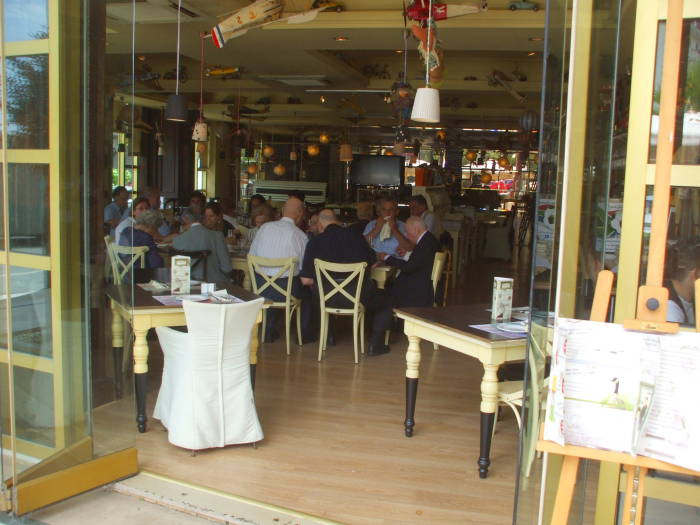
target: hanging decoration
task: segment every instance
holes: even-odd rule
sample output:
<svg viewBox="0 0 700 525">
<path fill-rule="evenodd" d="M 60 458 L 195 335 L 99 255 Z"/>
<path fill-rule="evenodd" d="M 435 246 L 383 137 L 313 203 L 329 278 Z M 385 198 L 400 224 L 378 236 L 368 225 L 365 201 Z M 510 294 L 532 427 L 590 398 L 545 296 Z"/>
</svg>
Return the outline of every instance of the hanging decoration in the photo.
<svg viewBox="0 0 700 525">
<path fill-rule="evenodd" d="M 269 159 L 274 156 L 275 152 L 275 150 L 272 146 L 268 145 L 266 145 L 262 150 L 262 154 L 265 158 Z"/>
<path fill-rule="evenodd" d="M 308 155 L 312 157 L 319 155 L 320 151 L 319 145 L 317 144 L 309 144 L 306 149 Z"/>
<path fill-rule="evenodd" d="M 284 176 L 286 172 L 286 168 L 284 164 L 280 163 L 277 163 L 273 168 L 273 173 L 278 176 Z"/>
<path fill-rule="evenodd" d="M 466 152 L 465 157 L 467 161 L 471 163 L 476 161 L 478 155 L 476 151 L 472 150 L 470 150 Z"/>
<path fill-rule="evenodd" d="M 327 133 L 323 132 L 319 135 L 319 142 L 322 144 L 328 144 L 330 141 L 331 140 L 329 135 Z"/>
<path fill-rule="evenodd" d="M 204 142 L 208 141 L 208 125 L 204 119 L 203 114 L 204 72 L 204 40 L 203 35 L 200 34 L 200 84 L 199 117 L 193 128 L 192 140 L 196 142 Z"/>
<path fill-rule="evenodd" d="M 252 176 L 256 175 L 258 172 L 258 166 L 255 164 L 249 164 L 247 168 L 247 173 Z"/>
<path fill-rule="evenodd" d="M 497 161 L 499 167 L 506 169 L 510 168 L 510 163 L 506 156 L 501 156 Z"/>
</svg>

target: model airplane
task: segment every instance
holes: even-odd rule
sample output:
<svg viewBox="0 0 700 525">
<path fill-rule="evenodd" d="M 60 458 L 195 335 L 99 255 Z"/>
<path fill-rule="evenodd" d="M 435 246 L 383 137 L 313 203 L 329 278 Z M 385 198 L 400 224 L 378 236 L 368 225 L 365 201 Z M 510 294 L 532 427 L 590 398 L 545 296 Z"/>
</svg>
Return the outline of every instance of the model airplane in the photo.
<svg viewBox="0 0 700 525">
<path fill-rule="evenodd" d="M 434 21 L 438 21 L 446 19 L 480 12 L 488 9 L 488 1 L 466 4 L 456 4 L 432 3 L 432 17 Z M 406 15 L 408 19 L 421 22 L 429 20 L 430 14 L 429 5 L 429 0 L 415 0 L 406 8 Z"/>
<path fill-rule="evenodd" d="M 244 35 L 250 29 L 262 27 L 272 23 L 285 21 L 291 24 L 297 24 L 309 22 L 315 19 L 319 12 L 330 9 L 342 11 L 342 7 L 333 2 L 317 0 L 313 2 L 311 9 L 300 13 L 284 13 L 285 0 L 256 0 L 250 5 L 232 13 L 211 29 L 212 39 L 216 47 L 222 48 L 228 40 Z"/>
</svg>

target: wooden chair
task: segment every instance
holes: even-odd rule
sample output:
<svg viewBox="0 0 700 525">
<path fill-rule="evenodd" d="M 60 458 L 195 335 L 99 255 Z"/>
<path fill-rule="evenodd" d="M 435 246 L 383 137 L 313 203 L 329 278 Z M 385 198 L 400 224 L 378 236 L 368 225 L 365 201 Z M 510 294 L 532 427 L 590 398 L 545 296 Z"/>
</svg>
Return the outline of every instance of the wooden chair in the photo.
<svg viewBox="0 0 700 525">
<path fill-rule="evenodd" d="M 207 283 L 207 258 L 211 255 L 211 251 L 209 250 L 187 251 L 170 248 L 168 253 L 172 256 L 189 256 L 191 260 L 190 263 L 191 272 L 194 273 L 195 269 L 201 265 L 203 269 L 202 280 Z"/>
<path fill-rule="evenodd" d="M 434 259 L 433 267 L 431 273 L 431 278 L 434 294 L 436 294 L 438 284 L 443 273 L 446 268 L 445 264 L 448 259 L 449 251 L 442 251 L 440 252 L 436 252 Z M 387 330 L 385 334 L 385 344 L 388 344 L 390 335 L 390 330 Z M 434 349 L 438 349 L 438 344 L 434 342 Z M 445 290 L 447 290 L 447 279 L 445 285 Z M 435 298 L 433 306 L 436 306 Z"/>
<path fill-rule="evenodd" d="M 365 262 L 344 264 L 327 262 L 316 258 L 314 263 L 320 302 L 321 321 L 318 360 L 321 360 L 326 346 L 328 333 L 329 315 L 336 315 L 353 316 L 354 361 L 356 365 L 359 361 L 358 350 L 358 332 L 360 337 L 361 351 L 364 355 L 364 319 L 365 309 L 360 300 L 367 263 Z M 336 307 L 326 304 L 334 297 L 343 297 L 353 306 L 346 308 Z M 353 283 L 357 283 L 353 296 L 347 289 Z M 345 274 L 341 278 L 338 274 Z"/>
<path fill-rule="evenodd" d="M 258 295 L 263 295 L 262 292 L 269 288 L 277 291 L 286 299 L 266 304 L 263 310 L 262 333 L 265 337 L 267 309 L 272 308 L 284 309 L 285 314 L 286 353 L 290 356 L 290 328 L 292 315 L 296 312 L 297 344 L 302 345 L 301 331 L 300 308 L 301 300 L 292 296 L 292 289 L 294 269 L 298 261 L 298 257 L 282 258 L 266 258 L 248 254 L 247 260 L 253 292 Z M 286 273 L 288 275 L 286 289 L 282 288 L 276 281 L 283 278 Z M 277 270 L 272 277 L 263 272 L 263 268 L 273 268 Z M 263 278 L 263 284 L 258 285 L 256 274 Z"/>
<path fill-rule="evenodd" d="M 113 278 L 115 284 L 122 284 L 125 276 L 132 270 L 136 263 L 140 263 L 140 268 L 145 268 L 145 256 L 149 248 L 146 246 L 141 246 L 131 247 L 118 245 L 112 241 L 107 244 L 110 256 Z M 122 255 L 127 256 L 127 260 L 121 257 Z"/>
</svg>

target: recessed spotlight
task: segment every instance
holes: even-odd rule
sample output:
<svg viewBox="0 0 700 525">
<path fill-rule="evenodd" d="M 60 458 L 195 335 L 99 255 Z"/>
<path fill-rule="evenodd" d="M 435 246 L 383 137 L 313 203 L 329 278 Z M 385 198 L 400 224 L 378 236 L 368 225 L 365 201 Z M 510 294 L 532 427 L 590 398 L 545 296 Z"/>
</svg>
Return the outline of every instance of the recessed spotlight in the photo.
<svg viewBox="0 0 700 525">
<path fill-rule="evenodd" d="M 396 50 L 395 49 L 395 53 L 399 54 L 403 54 L 404 51 L 400 49 Z"/>
<path fill-rule="evenodd" d="M 533 42 L 537 42 L 545 40 L 542 38 L 544 37 L 529 37 L 528 40 Z"/>
<path fill-rule="evenodd" d="M 320 102 L 322 103 L 326 103 L 326 97 L 322 95 L 320 97 Z"/>
<path fill-rule="evenodd" d="M 527 56 L 532 56 L 536 55 L 536 51 L 535 53 L 534 51 L 532 52 L 527 53 Z"/>
<path fill-rule="evenodd" d="M 335 36 L 334 39 L 335 41 L 340 42 L 348 41 L 349 39 L 349 37 L 340 35 L 339 36 Z"/>
</svg>

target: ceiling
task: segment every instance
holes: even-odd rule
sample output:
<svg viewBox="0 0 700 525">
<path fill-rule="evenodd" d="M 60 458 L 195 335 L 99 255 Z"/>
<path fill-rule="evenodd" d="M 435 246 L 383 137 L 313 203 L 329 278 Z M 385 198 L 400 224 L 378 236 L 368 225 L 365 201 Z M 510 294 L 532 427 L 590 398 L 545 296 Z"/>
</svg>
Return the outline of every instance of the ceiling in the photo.
<svg viewBox="0 0 700 525">
<path fill-rule="evenodd" d="M 218 49 L 209 38 L 204 39 L 204 68 L 242 67 L 240 78 L 207 77 L 204 82 L 205 116 L 211 120 L 232 121 L 229 105 L 241 98 L 245 112 L 258 112 L 242 118 L 242 122 L 272 133 L 318 129 L 339 130 L 350 126 L 391 128 L 398 121 L 381 93 L 338 92 L 329 90 L 389 90 L 395 81 L 400 80 L 406 57 L 408 82 L 415 88 L 423 87 L 424 66 L 417 52 L 417 41 L 409 37 L 407 55 L 396 51 L 404 49 L 402 2 L 398 0 L 345 0 L 343 12 L 323 12 L 313 21 L 303 24 L 275 23 L 249 32 Z M 539 110 L 544 11 L 508 11 L 508 0 L 491 0 L 487 11 L 438 22 L 438 35 L 443 47 L 446 69 L 441 87 L 442 127 L 516 130 L 520 116 L 527 110 Z M 175 80 L 164 78 L 175 70 L 177 38 L 176 12 L 168 0 L 142 0 L 136 2 L 136 22 L 132 40 L 132 2 L 116 1 L 107 2 L 107 80 L 111 90 L 127 102 L 131 95 L 132 48 L 138 80 L 133 88 L 138 105 L 160 106 L 175 89 Z M 185 72 L 179 90 L 190 98 L 193 109 L 199 106 L 201 33 L 208 32 L 220 16 L 250 4 L 243 0 L 187 0 L 182 6 L 199 16 L 181 18 L 181 63 Z M 487 80 L 495 69 L 512 78 L 511 87 L 521 95 L 520 99 Z M 309 8 L 311 0 L 287 0 L 284 11 L 299 12 Z M 327 89 L 328 93 L 310 92 L 305 89 Z M 289 86 L 290 82 L 317 86 Z M 336 42 L 339 35 L 348 39 Z"/>
</svg>

